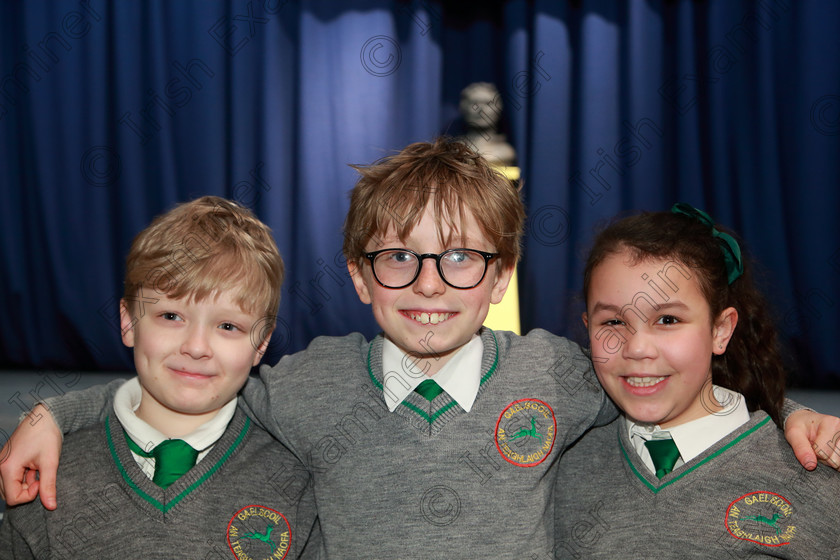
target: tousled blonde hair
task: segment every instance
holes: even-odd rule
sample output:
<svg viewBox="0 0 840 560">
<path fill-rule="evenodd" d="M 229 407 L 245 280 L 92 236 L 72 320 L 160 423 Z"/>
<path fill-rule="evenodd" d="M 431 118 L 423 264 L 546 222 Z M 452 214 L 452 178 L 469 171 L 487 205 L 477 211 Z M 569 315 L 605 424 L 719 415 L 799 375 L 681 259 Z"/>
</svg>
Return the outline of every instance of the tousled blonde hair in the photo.
<svg viewBox="0 0 840 560">
<path fill-rule="evenodd" d="M 284 278 L 284 265 L 269 228 L 249 210 L 229 200 L 214 196 L 206 196 L 181 204 L 154 219 L 151 224 L 135 237 L 126 260 L 124 295 L 130 312 L 134 313 L 136 307 L 130 303 L 142 297 L 147 301 L 157 293 L 173 299 L 188 297 L 195 301 L 202 301 L 209 297 L 217 297 L 221 292 L 233 290 L 235 302 L 243 311 L 265 317 L 275 317 L 279 306 L 281 286 Z"/>
</svg>

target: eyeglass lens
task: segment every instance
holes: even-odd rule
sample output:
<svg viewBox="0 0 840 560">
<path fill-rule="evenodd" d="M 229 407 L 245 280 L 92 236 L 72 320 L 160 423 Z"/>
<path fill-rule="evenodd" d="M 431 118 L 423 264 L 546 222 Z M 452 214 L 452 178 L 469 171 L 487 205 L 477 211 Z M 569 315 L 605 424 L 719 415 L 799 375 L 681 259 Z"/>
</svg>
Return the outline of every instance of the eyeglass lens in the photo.
<svg viewBox="0 0 840 560">
<path fill-rule="evenodd" d="M 467 288 L 476 285 L 484 275 L 487 261 L 480 253 L 470 250 L 451 250 L 442 254 L 439 260 L 439 270 L 446 282 L 458 288 Z M 381 253 L 373 260 L 374 272 L 379 282 L 388 287 L 401 287 L 413 282 L 420 269 L 420 259 L 415 254 L 405 251 L 393 250 Z"/>
</svg>

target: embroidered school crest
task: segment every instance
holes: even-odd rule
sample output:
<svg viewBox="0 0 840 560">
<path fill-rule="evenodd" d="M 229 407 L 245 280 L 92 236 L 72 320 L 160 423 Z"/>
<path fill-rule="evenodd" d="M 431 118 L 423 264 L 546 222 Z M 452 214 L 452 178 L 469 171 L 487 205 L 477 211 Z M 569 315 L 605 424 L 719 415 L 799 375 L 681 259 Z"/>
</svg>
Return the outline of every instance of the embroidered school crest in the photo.
<svg viewBox="0 0 840 560">
<path fill-rule="evenodd" d="M 286 557 L 291 543 L 291 530 L 288 521 L 282 513 L 267 507 L 258 505 L 249 505 L 238 510 L 233 516 L 228 524 L 227 533 L 228 544 L 235 558 L 242 560 L 253 559 L 271 559 L 280 560 Z"/>
<path fill-rule="evenodd" d="M 749 541 L 766 546 L 781 546 L 789 544 L 795 535 L 796 527 L 793 523 L 794 510 L 789 500 L 778 494 L 771 492 L 757 491 L 742 496 L 731 503 L 727 509 L 725 524 L 730 534 L 735 538 Z"/>
<path fill-rule="evenodd" d="M 497 448 L 504 459 L 512 464 L 523 467 L 532 467 L 540 464 L 547 458 L 553 448 L 556 436 L 556 419 L 552 408 L 543 401 L 536 399 L 521 399 L 513 402 L 504 409 L 500 415 L 495 428 L 495 439 Z"/>
</svg>

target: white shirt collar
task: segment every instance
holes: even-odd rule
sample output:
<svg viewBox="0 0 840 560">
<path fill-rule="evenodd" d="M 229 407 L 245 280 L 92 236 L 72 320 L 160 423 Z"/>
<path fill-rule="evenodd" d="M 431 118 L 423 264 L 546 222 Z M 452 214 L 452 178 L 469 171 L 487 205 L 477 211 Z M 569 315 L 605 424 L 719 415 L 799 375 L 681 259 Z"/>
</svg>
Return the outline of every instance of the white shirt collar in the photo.
<svg viewBox="0 0 840 560">
<path fill-rule="evenodd" d="M 422 381 L 431 378 L 467 412 L 471 410 L 478 392 L 481 376 L 481 366 L 483 355 L 483 344 L 479 335 L 474 335 L 472 339 L 460 349 L 450 359 L 433 377 L 427 377 L 425 373 L 414 367 L 414 360 L 385 337 L 383 344 L 382 357 L 384 398 L 388 409 L 393 412 L 396 408 Z"/>
<path fill-rule="evenodd" d="M 635 423 L 624 417 L 630 439 L 637 453 L 651 472 L 655 471 L 644 441 L 670 436 L 674 441 L 680 453 L 680 459 L 675 466 L 679 466 L 694 459 L 727 435 L 749 421 L 750 417 L 744 397 L 739 393 L 715 385 L 713 388 L 714 396 L 724 408 L 716 413 L 711 413 L 698 419 L 664 430 L 658 425 Z"/>
<path fill-rule="evenodd" d="M 139 406 L 142 396 L 142 392 L 138 377 L 134 377 L 122 385 L 115 394 L 114 401 L 114 411 L 128 436 L 140 447 L 146 451 L 150 451 L 168 437 L 138 417 L 135 412 Z M 223 406 L 212 419 L 198 427 L 194 432 L 177 439 L 181 439 L 200 452 L 196 461 L 202 460 L 225 431 L 236 410 L 237 404 L 236 397 Z M 134 454 L 135 459 L 143 471 L 151 478 L 154 472 L 154 459 L 142 457 Z"/>
</svg>

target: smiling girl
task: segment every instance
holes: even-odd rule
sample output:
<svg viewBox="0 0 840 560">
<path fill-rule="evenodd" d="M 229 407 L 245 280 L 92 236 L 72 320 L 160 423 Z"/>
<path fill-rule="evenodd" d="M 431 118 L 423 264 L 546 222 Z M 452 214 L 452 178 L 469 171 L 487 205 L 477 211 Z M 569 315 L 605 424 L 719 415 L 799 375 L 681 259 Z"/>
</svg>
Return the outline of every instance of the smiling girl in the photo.
<svg viewBox="0 0 840 560">
<path fill-rule="evenodd" d="M 584 288 L 586 311 L 582 317 L 589 334 L 592 358 L 599 381 L 624 414 L 606 427 L 594 429 L 563 456 L 559 480 L 567 481 L 557 495 L 558 557 L 591 558 L 655 558 L 678 557 L 724 558 L 728 557 L 840 558 L 837 528 L 840 523 L 840 476 L 823 465 L 812 472 L 802 471 L 778 426 L 784 397 L 785 373 L 771 317 L 733 236 L 718 229 L 706 213 L 680 203 L 669 212 L 645 213 L 618 221 L 598 235 L 585 267 Z"/>
</svg>

